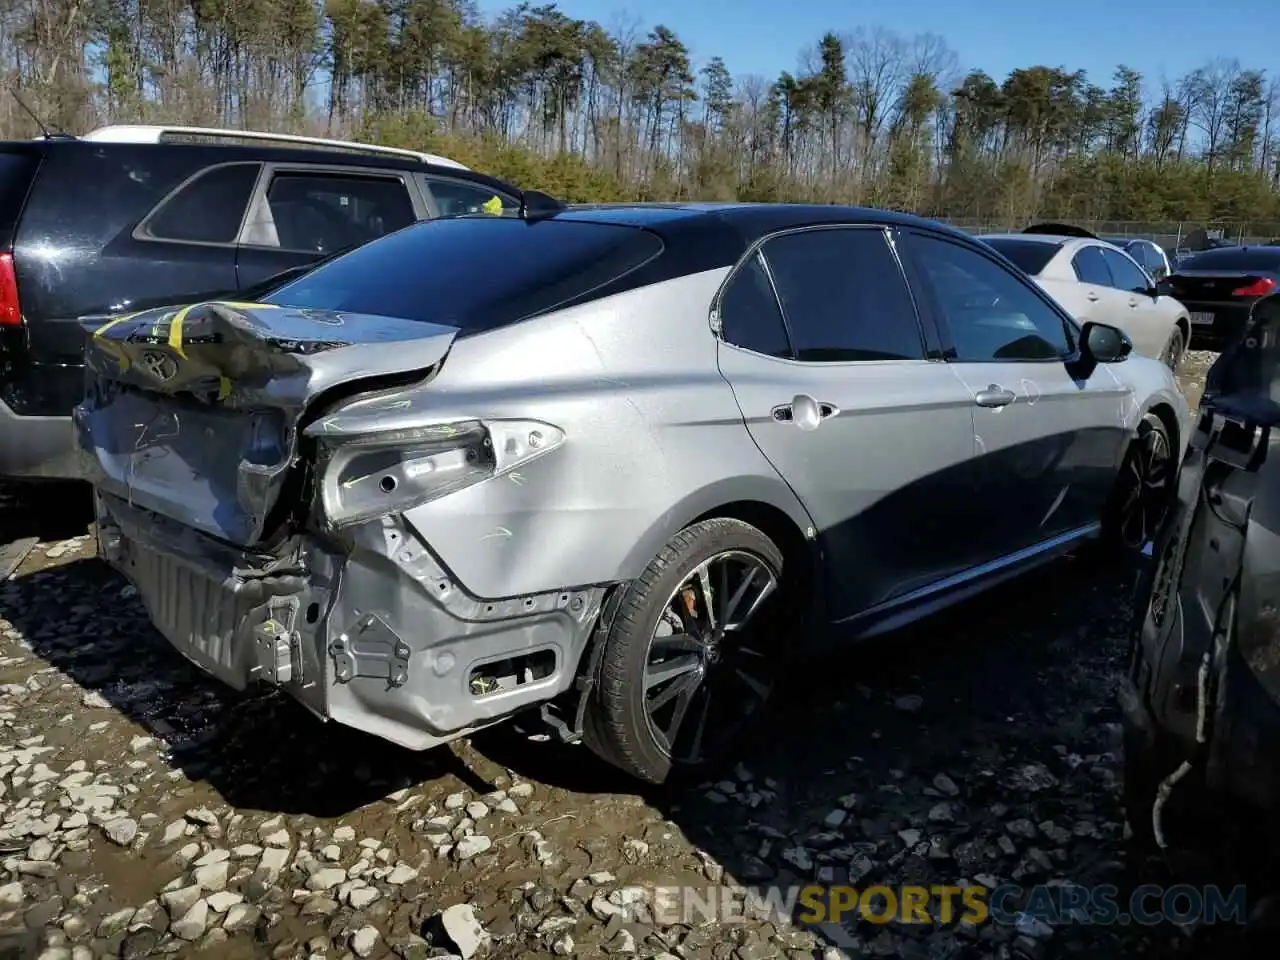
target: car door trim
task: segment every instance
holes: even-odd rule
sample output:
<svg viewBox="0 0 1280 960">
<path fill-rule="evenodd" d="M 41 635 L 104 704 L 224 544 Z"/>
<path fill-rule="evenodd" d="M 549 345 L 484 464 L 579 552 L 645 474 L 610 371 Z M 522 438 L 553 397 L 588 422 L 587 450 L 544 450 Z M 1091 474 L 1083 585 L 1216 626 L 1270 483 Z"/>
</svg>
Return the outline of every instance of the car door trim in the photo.
<svg viewBox="0 0 1280 960">
<path fill-rule="evenodd" d="M 1079 542 L 1098 537 L 1101 531 L 1100 522 L 1092 522 L 938 580 L 900 596 L 853 614 L 834 623 L 857 628 L 859 640 L 875 636 L 919 619 L 923 614 L 949 607 L 971 594 L 976 594 L 1055 558 Z"/>
</svg>

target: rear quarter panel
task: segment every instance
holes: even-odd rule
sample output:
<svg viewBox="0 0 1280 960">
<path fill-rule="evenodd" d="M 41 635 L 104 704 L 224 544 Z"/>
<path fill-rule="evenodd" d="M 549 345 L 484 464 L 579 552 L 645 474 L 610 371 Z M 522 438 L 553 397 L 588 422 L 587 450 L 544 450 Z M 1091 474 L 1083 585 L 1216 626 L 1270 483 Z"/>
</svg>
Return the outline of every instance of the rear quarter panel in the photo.
<svg viewBox="0 0 1280 960">
<path fill-rule="evenodd" d="M 795 497 L 751 441 L 730 388 L 717 369 L 715 338 L 708 324 L 709 301 L 728 271 L 715 270 L 662 283 L 457 341 L 437 379 L 400 397 L 423 422 L 471 417 L 536 419 L 565 431 L 566 443 L 517 470 L 410 510 L 405 518 L 462 586 L 477 597 L 502 598 L 630 579 L 638 575 L 671 535 L 703 513 L 737 500 L 760 501 L 782 510 L 804 531 L 809 522 Z"/>
</svg>

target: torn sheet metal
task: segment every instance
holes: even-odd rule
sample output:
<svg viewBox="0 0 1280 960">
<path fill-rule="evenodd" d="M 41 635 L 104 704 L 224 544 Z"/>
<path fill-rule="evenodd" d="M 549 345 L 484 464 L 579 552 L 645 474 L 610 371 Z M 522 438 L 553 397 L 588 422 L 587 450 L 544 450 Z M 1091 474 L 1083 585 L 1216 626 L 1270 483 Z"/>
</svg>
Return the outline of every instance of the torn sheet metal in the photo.
<svg viewBox="0 0 1280 960">
<path fill-rule="evenodd" d="M 86 348 L 87 396 L 74 413 L 87 478 L 106 491 L 230 541 L 245 544 L 259 540 L 296 453 L 298 421 L 314 401 L 331 388 L 356 381 L 430 371 L 447 356 L 457 328 L 395 318 L 214 300 L 181 308 L 162 308 L 113 319 L 94 330 Z"/>
</svg>

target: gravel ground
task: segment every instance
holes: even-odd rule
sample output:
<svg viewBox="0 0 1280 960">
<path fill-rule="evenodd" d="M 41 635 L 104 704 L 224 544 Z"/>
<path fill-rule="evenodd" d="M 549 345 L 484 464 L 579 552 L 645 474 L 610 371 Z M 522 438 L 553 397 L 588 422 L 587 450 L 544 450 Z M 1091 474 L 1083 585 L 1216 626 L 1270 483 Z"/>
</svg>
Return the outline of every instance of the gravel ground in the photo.
<svg viewBox="0 0 1280 960">
<path fill-rule="evenodd" d="M 509 726 L 420 756 L 320 723 L 289 701 L 269 694 L 235 695 L 201 676 L 154 634 L 132 589 L 96 559 L 92 534 L 64 502 L 6 512 L 6 541 L 36 518 L 61 522 L 0 589 L 0 955 L 65 960 L 195 954 L 212 958 L 635 956 L 639 958 L 957 957 L 1164 956 L 1222 950 L 1222 933 L 1187 935 L 1172 927 L 859 925 L 822 933 L 774 918 L 723 926 L 633 923 L 625 910 L 637 887 L 678 884 L 795 883 L 851 877 L 856 883 L 1131 883 L 1143 870 L 1127 846 L 1120 796 L 1120 737 L 1114 693 L 1124 651 L 1132 571 L 1102 568 L 1086 555 L 1071 558 L 925 626 L 832 661 L 790 689 L 776 724 L 720 783 L 644 795 L 584 752 Z M 1197 398 L 1210 355 L 1190 354 L 1183 389 Z"/>
</svg>

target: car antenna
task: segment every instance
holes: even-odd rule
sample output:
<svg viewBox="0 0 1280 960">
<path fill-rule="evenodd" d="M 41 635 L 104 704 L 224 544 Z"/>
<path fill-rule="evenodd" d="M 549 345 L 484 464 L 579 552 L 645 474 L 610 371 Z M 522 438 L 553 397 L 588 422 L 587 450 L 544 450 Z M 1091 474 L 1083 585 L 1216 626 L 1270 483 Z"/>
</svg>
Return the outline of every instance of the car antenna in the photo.
<svg viewBox="0 0 1280 960">
<path fill-rule="evenodd" d="M 554 215 L 556 212 L 567 209 L 567 205 L 554 197 L 539 191 L 529 190 L 521 192 L 518 216 L 524 220 L 531 220 L 541 217 Z"/>
<path fill-rule="evenodd" d="M 12 86 L 9 91 L 15 100 L 25 113 L 27 113 L 39 128 L 45 140 L 64 138 L 74 139 L 71 135 L 58 131 L 51 131 L 35 112 L 21 97 Z"/>
</svg>

